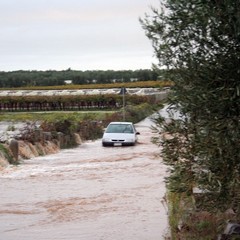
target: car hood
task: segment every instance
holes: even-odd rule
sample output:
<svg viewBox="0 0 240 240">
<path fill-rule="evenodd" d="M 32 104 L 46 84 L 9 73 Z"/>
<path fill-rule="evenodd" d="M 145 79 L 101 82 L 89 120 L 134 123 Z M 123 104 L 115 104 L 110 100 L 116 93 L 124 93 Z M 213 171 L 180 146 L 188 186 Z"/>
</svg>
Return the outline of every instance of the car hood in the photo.
<svg viewBox="0 0 240 240">
<path fill-rule="evenodd" d="M 119 139 L 123 139 L 134 138 L 135 136 L 135 134 L 131 133 L 126 133 L 128 134 L 124 133 L 104 133 L 103 138 Z"/>
</svg>

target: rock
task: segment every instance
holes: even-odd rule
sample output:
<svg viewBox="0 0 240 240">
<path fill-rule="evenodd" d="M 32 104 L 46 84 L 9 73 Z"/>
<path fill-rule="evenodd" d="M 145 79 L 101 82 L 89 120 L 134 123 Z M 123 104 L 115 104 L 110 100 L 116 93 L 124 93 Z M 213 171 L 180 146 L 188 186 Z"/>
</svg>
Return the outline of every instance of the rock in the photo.
<svg viewBox="0 0 240 240">
<path fill-rule="evenodd" d="M 57 139 L 59 143 L 59 147 L 62 148 L 64 145 L 64 134 L 62 132 L 58 132 L 57 135 Z"/>
<path fill-rule="evenodd" d="M 30 146 L 29 147 L 29 142 L 21 141 L 19 141 L 19 154 L 22 158 L 29 159 L 35 157 L 35 156 Z"/>
<path fill-rule="evenodd" d="M 75 140 L 76 144 L 81 145 L 82 144 L 82 140 L 79 134 L 78 133 L 74 133 L 74 142 Z"/>
<path fill-rule="evenodd" d="M 50 141 L 47 141 L 44 146 L 45 153 L 46 155 L 49 154 L 53 154 L 59 152 L 59 149 L 58 144 L 57 146 L 54 142 Z"/>
<path fill-rule="evenodd" d="M 34 132 L 34 142 L 38 142 L 42 141 L 43 137 L 43 133 L 42 129 L 36 129 Z"/>
<path fill-rule="evenodd" d="M 17 140 L 13 139 L 11 139 L 9 143 L 9 148 L 12 153 L 13 157 L 13 160 L 16 162 L 18 162 L 19 148 L 19 144 Z"/>
<path fill-rule="evenodd" d="M 6 156 L 2 156 L 4 155 L 0 152 L 0 171 L 2 167 L 3 168 L 4 168 L 8 166 L 9 164 L 9 163 L 5 157 Z"/>
<path fill-rule="evenodd" d="M 43 140 L 46 141 L 51 141 L 52 139 L 52 133 L 50 132 L 43 132 Z"/>
<path fill-rule="evenodd" d="M 64 146 L 62 147 L 66 147 L 65 148 L 70 146 L 71 144 L 71 136 L 69 135 L 64 135 Z"/>
</svg>

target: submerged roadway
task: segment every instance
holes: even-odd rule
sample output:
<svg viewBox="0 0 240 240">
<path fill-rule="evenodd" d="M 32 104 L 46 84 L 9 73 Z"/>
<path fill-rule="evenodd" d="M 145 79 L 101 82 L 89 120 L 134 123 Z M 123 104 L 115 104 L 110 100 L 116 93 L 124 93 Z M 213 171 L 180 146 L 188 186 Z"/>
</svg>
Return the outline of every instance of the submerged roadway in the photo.
<svg viewBox="0 0 240 240">
<path fill-rule="evenodd" d="M 62 240 L 159 240 L 164 239 L 164 235 L 167 231 L 167 209 L 164 201 L 165 189 L 164 177 L 166 176 L 166 168 L 158 154 L 160 149 L 151 142 L 152 132 L 150 128 L 153 123 L 148 118 L 136 125 L 136 129 L 140 132 L 138 145 L 130 147 L 102 147 L 101 140 L 86 142 L 76 148 L 61 151 L 57 154 L 34 158 L 30 160 L 25 160 L 18 166 L 10 166 L 0 172 L 0 240 Z"/>
</svg>

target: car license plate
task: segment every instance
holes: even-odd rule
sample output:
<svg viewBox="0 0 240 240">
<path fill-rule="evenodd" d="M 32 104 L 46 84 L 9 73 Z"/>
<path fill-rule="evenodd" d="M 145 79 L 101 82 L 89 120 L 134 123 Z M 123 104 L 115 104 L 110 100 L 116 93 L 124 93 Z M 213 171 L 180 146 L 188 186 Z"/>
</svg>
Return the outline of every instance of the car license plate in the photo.
<svg viewBox="0 0 240 240">
<path fill-rule="evenodd" d="M 114 146 L 122 146 L 122 143 L 114 143 Z"/>
</svg>

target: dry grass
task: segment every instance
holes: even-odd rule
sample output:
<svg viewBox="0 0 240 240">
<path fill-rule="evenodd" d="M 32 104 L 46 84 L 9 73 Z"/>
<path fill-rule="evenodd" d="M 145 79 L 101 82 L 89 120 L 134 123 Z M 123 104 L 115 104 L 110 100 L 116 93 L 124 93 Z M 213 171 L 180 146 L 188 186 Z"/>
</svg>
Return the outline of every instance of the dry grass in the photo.
<svg viewBox="0 0 240 240">
<path fill-rule="evenodd" d="M 217 239 L 218 235 L 222 234 L 227 221 L 233 219 L 233 217 L 228 211 L 226 212 L 215 211 L 215 212 L 202 209 L 197 209 L 195 206 L 195 199 L 191 196 L 187 196 L 183 193 L 171 193 L 173 192 L 169 193 L 167 198 L 169 210 L 169 221 L 171 232 L 171 240 L 213 240 Z"/>
</svg>

